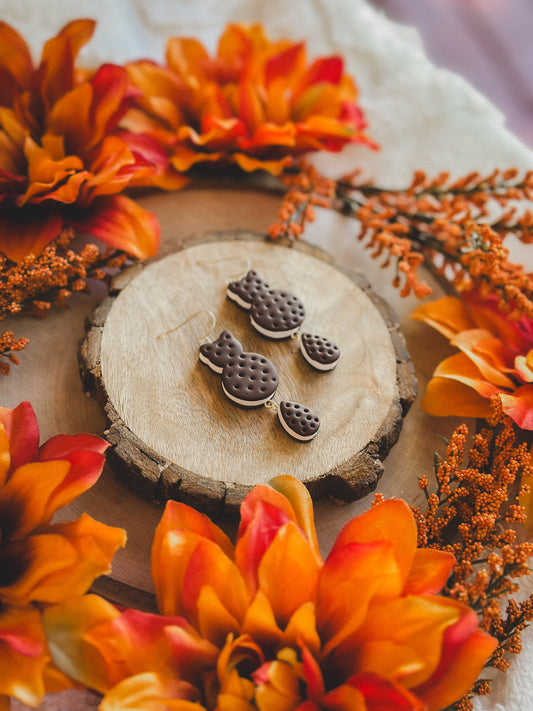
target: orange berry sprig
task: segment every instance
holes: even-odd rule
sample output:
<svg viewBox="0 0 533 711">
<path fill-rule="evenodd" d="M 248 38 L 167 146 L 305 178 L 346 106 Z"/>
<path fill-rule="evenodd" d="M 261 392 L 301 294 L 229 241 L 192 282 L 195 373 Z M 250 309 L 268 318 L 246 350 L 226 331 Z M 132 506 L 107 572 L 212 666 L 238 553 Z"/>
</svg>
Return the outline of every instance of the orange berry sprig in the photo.
<svg viewBox="0 0 533 711">
<path fill-rule="evenodd" d="M 75 292 L 87 291 L 87 279 L 105 280 L 109 278 L 110 272 L 121 268 L 126 259 L 124 253 L 114 250 L 103 254 L 95 244 L 86 244 L 78 253 L 69 247 L 74 234 L 67 228 L 37 256 L 30 255 L 17 264 L 0 255 L 0 320 L 9 315 L 30 315 L 44 318 L 51 306 L 65 306 L 68 298 Z"/>
<path fill-rule="evenodd" d="M 70 247 L 74 235 L 70 228 L 65 228 L 59 237 L 48 245 L 38 256 L 30 255 L 17 264 L 0 254 L 0 321 L 10 315 L 28 315 L 44 319 L 52 306 L 65 307 L 73 293 L 88 291 L 88 280 L 106 281 L 126 264 L 127 257 L 126 253 L 116 250 L 109 250 L 103 253 L 95 244 L 87 244 L 78 252 Z M 0 353 L 14 364 L 18 361 L 11 351 L 23 349 L 29 341 L 24 338 L 15 340 L 8 330 L 0 343 Z M 0 373 L 6 376 L 9 372 L 8 363 L 3 362 Z"/>
<path fill-rule="evenodd" d="M 269 228 L 269 236 L 274 239 L 283 238 L 291 240 L 301 238 L 307 224 L 313 222 L 315 218 L 315 207 L 331 208 L 335 195 L 335 181 L 324 177 L 312 166 L 304 162 L 301 169 L 294 172 L 287 170 L 282 176 L 282 180 L 287 189 L 284 194 L 281 206 L 278 212 L 278 220 Z"/>
<path fill-rule="evenodd" d="M 533 196 L 533 172 L 527 173 L 523 179 L 518 179 L 518 171 L 495 171 L 486 178 L 474 172 L 450 184 L 447 172 L 429 180 L 422 171 L 416 172 L 408 190 L 387 190 L 359 182 L 358 172 L 336 182 L 336 196 L 344 212 L 357 218 L 361 224 L 358 238 L 374 251 L 372 257 L 386 254 L 385 267 L 393 257 L 398 262 L 394 284 L 400 287 L 404 273 L 401 295 L 425 296 L 430 291 L 428 286 L 418 278 L 417 269 L 423 261 L 436 273 L 451 282 L 457 291 L 478 290 L 483 296 L 493 292 L 498 295 L 500 308 L 516 315 L 523 313 L 533 317 L 533 275 L 508 259 L 510 253 L 503 243 L 506 236 L 512 233 L 525 244 L 533 241 L 533 213 L 528 210 L 519 211 L 515 203 L 519 200 L 530 200 Z"/>
<path fill-rule="evenodd" d="M 7 330 L 0 335 L 0 375 L 9 375 L 11 364 L 17 365 L 19 361 L 18 357 L 13 353 L 23 350 L 28 343 L 28 339 L 23 337 L 15 339 L 13 331 Z"/>
<path fill-rule="evenodd" d="M 387 190 L 362 181 L 357 171 L 337 181 L 323 178 L 314 167 L 302 162 L 297 173 L 287 171 L 282 177 L 287 188 L 277 222 L 270 228 L 270 236 L 294 239 L 301 236 L 307 223 L 314 220 L 313 205 L 338 210 L 360 222 L 357 238 L 372 250 L 372 258 L 383 258 L 382 267 L 395 266 L 393 284 L 400 289 L 400 296 L 425 296 L 432 291 L 420 275 L 420 266 L 424 263 L 459 291 L 477 290 L 481 295 L 498 294 L 500 308 L 515 315 L 524 313 L 533 318 L 533 274 L 526 272 L 522 266 L 509 262 L 509 250 L 503 243 L 506 236 L 512 233 L 525 244 L 533 241 L 533 213 L 528 210 L 519 210 L 515 202 L 533 198 L 533 171 L 520 179 L 516 170 L 496 171 L 485 177 L 475 172 L 451 183 L 446 172 L 430 180 L 422 171 L 415 172 L 411 185 L 405 190 Z"/>
<path fill-rule="evenodd" d="M 519 590 L 517 578 L 529 574 L 528 560 L 533 554 L 532 541 L 519 542 L 517 528 L 524 522 L 525 512 L 518 499 L 527 488 L 524 483 L 533 473 L 533 469 L 527 443 L 519 439 L 517 429 L 510 418 L 504 415 L 499 397 L 495 396 L 491 402 L 492 413 L 485 427 L 473 436 L 470 450 L 466 451 L 468 431 L 465 425 L 458 427 L 449 441 L 445 458 L 435 457 L 436 488 L 431 492 L 427 475 L 420 477 L 419 484 L 426 496 L 426 508 L 411 507 L 418 525 L 418 546 L 451 552 L 457 561 L 443 593 L 467 604 L 478 612 L 481 627 L 498 639 L 499 645 L 486 665 L 504 671 L 508 665 L 507 654 L 520 652 L 520 634 L 533 618 L 533 596 L 521 603 L 508 599 L 506 610 L 502 612 L 502 600 Z M 474 694 L 487 693 L 486 685 L 477 686 L 454 708 L 458 711 L 473 708 L 469 701 Z"/>
</svg>

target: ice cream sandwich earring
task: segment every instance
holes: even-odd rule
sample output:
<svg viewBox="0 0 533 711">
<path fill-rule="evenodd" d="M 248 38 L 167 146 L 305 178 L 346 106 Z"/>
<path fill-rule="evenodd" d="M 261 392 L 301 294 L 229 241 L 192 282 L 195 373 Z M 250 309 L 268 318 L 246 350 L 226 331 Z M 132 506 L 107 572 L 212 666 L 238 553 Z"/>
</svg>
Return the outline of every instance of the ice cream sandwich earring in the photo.
<svg viewBox="0 0 533 711">
<path fill-rule="evenodd" d="M 211 330 L 200 340 L 199 353 L 199 360 L 220 377 L 223 393 L 232 403 L 245 408 L 256 408 L 263 405 L 277 412 L 282 427 L 290 436 L 299 441 L 309 441 L 315 437 L 320 425 L 319 417 L 308 408 L 298 403 L 282 401 L 279 405 L 272 400 L 277 390 L 279 379 L 275 366 L 269 359 L 258 353 L 245 352 L 240 342 L 228 330 L 222 331 L 216 341 L 209 341 L 209 335 L 216 322 L 213 312 L 207 312 L 211 318 Z M 202 312 L 197 312 L 181 324 L 158 337 L 166 336 L 181 328 L 186 323 Z"/>
<path fill-rule="evenodd" d="M 277 389 L 279 378 L 275 367 L 269 359 L 260 354 L 244 352 L 243 347 L 229 330 L 221 333 L 215 342 L 200 345 L 199 359 L 213 371 L 221 376 L 223 392 L 232 402 L 242 407 L 257 407 L 263 405 L 277 412 L 282 427 L 292 437 L 300 441 L 309 441 L 315 437 L 320 425 L 319 417 L 308 408 L 298 403 L 283 401 L 278 405 L 272 399 Z"/>
<path fill-rule="evenodd" d="M 268 283 L 254 270 L 250 270 L 241 280 L 229 282 L 226 292 L 227 297 L 242 308 L 249 311 L 251 325 L 261 335 L 274 340 L 281 340 L 291 337 L 300 340 L 300 351 L 307 362 L 315 369 L 321 371 L 331 371 L 337 364 L 340 354 L 338 346 L 328 339 L 311 333 L 300 333 L 299 329 L 305 317 L 305 308 L 302 302 L 297 296 L 281 290 L 271 289 Z"/>
</svg>

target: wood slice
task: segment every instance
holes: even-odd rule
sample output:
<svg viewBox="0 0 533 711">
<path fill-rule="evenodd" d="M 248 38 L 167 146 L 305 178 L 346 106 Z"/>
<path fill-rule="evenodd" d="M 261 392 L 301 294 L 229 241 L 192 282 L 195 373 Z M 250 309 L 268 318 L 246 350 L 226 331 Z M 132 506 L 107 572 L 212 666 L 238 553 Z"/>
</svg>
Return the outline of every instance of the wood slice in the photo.
<svg viewBox="0 0 533 711">
<path fill-rule="evenodd" d="M 374 490 L 383 470 L 382 461 L 398 438 L 402 419 L 415 397 L 416 387 L 413 369 L 393 310 L 373 292 L 363 275 L 341 267 L 325 252 L 302 241 L 287 246 L 246 231 L 194 235 L 185 241 L 181 250 L 156 261 L 132 267 L 114 280 L 110 294 L 89 316 L 86 334 L 80 346 L 80 365 L 85 389 L 98 397 L 109 423 L 104 435 L 112 445 L 108 459 L 113 469 L 137 492 L 157 502 L 177 498 L 215 517 L 235 515 L 245 495 L 258 483 L 264 483 L 280 473 L 290 473 L 304 482 L 315 499 L 327 497 L 350 502 Z M 306 444 L 287 437 L 272 410 L 235 407 L 222 393 L 220 377 L 198 360 L 198 347 L 210 324 L 207 310 L 217 316 L 212 341 L 223 329 L 231 330 L 246 351 L 263 354 L 275 364 L 280 380 L 275 399 L 299 402 L 319 414 L 321 423 L 317 436 Z M 294 340 L 270 341 L 252 330 L 248 314 L 225 296 L 228 275 L 244 272 L 248 261 L 274 289 L 284 289 L 297 295 L 305 304 L 306 316 L 301 330 L 331 338 L 340 348 L 341 356 L 335 370 L 318 373 L 303 359 Z"/>
</svg>

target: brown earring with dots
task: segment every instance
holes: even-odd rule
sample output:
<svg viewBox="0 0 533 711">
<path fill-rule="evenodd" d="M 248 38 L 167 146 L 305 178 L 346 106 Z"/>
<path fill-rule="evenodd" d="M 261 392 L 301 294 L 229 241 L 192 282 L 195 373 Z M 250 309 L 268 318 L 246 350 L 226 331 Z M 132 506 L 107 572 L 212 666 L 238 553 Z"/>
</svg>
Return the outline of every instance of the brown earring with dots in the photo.
<svg viewBox="0 0 533 711">
<path fill-rule="evenodd" d="M 215 373 L 221 377 L 222 391 L 231 402 L 243 408 L 255 408 L 264 406 L 277 412 L 280 423 L 285 431 L 293 438 L 305 443 L 316 437 L 320 424 L 319 417 L 308 408 L 298 403 L 283 400 L 279 405 L 272 400 L 278 387 L 279 377 L 275 367 L 269 359 L 258 353 L 245 352 L 241 344 L 229 330 L 223 330 L 216 341 L 209 341 L 208 334 L 201 339 L 199 350 L 199 360 Z M 175 328 L 160 335 L 165 336 L 177 330 L 201 312 L 197 312 Z M 210 315 L 212 323 L 209 333 L 214 327 L 216 320 L 213 312 L 205 312 Z"/>
<path fill-rule="evenodd" d="M 268 283 L 254 270 L 250 270 L 242 279 L 228 283 L 226 293 L 227 297 L 249 313 L 251 325 L 260 334 L 270 339 L 280 340 L 292 337 L 300 340 L 299 348 L 302 355 L 309 365 L 320 372 L 329 371 L 336 367 L 340 354 L 338 346 L 327 338 L 309 333 L 300 333 L 299 329 L 305 317 L 305 307 L 298 297 L 283 290 L 271 289 Z"/>
</svg>

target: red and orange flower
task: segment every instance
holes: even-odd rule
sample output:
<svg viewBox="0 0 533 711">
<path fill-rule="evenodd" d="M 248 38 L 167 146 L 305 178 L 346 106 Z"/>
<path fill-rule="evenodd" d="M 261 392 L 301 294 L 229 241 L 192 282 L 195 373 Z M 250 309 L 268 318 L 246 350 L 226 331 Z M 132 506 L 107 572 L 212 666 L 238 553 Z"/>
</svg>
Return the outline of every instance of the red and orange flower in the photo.
<svg viewBox="0 0 533 711">
<path fill-rule="evenodd" d="M 427 387 L 422 407 L 431 414 L 445 416 L 487 417 L 490 413 L 490 397 L 497 393 L 502 401 L 503 411 L 513 419 L 520 428 L 533 431 L 533 320 L 524 315 L 513 321 L 498 309 L 496 297 L 481 298 L 473 293 L 465 293 L 459 298 L 445 297 L 417 308 L 412 314 L 413 318 L 423 321 L 443 334 L 460 352 L 447 358 L 438 365 Z"/>
<path fill-rule="evenodd" d="M 137 257 L 143 258 L 156 253 L 159 237 L 159 226 L 154 216 L 120 193 L 130 186 L 152 184 L 164 187 L 179 187 L 186 181 L 169 169 L 168 161 L 161 147 L 150 137 L 133 135 L 119 127 L 119 123 L 132 101 L 132 89 L 125 68 L 107 63 L 90 75 L 74 66 L 78 53 L 92 36 L 95 22 L 81 19 L 71 22 L 45 44 L 39 66 L 34 66 L 26 41 L 11 27 L 0 21 L 0 251 L 16 263 L 30 253 L 37 254 L 59 234 L 64 224 L 71 225 Z"/>
<path fill-rule="evenodd" d="M 103 525 L 84 514 L 80 519 L 66 523 L 51 523 L 52 517 L 59 508 L 67 504 L 89 488 L 98 478 L 102 469 L 107 443 L 95 436 L 83 434 L 74 436 L 60 435 L 52 438 L 39 447 L 39 431 L 34 411 L 29 403 L 24 402 L 14 409 L 0 408 L 0 709 L 8 708 L 8 697 L 12 696 L 31 706 L 39 706 L 45 692 L 67 687 L 72 683 L 52 665 L 42 626 L 42 609 L 86 592 L 96 577 L 109 571 L 111 559 L 118 547 L 124 544 L 125 535 L 122 530 Z"/>
<path fill-rule="evenodd" d="M 176 36 L 168 41 L 165 67 L 150 61 L 133 62 L 126 67 L 132 80 L 141 92 L 135 99 L 137 107 L 125 116 L 125 124 L 136 131 L 149 134 L 167 147 L 174 167 L 181 173 L 200 163 L 234 163 L 246 171 L 263 169 L 277 174 L 291 161 L 291 157 L 318 150 L 338 151 L 348 143 L 361 142 L 376 147 L 364 133 L 365 122 L 357 101 L 357 89 L 352 79 L 344 73 L 343 62 L 339 56 L 320 58 L 308 64 L 304 42 L 271 41 L 260 25 L 229 24 L 220 38 L 216 53 L 213 57 L 197 39 Z"/>
<path fill-rule="evenodd" d="M 67 674 L 103 693 L 102 711 L 120 708 L 170 708 L 180 711 L 254 711 L 378 711 L 437 711 L 467 693 L 497 642 L 478 628 L 477 614 L 462 603 L 438 595 L 455 563 L 452 555 L 432 549 L 417 549 L 417 528 L 409 507 L 401 500 L 388 500 L 346 524 L 325 561 L 318 550 L 311 501 L 303 484 L 286 475 L 271 481 L 273 488 L 258 485 L 243 502 L 236 546 L 206 517 L 178 502 L 169 502 L 155 535 L 152 552 L 152 570 L 160 616 L 132 611 L 121 612 L 95 595 L 73 600 L 46 612 L 45 625 L 55 661 Z"/>
</svg>

